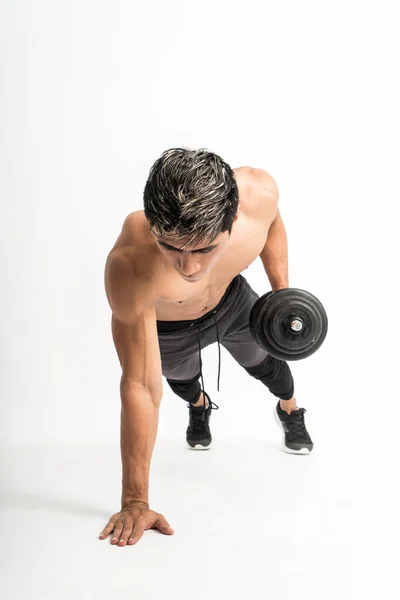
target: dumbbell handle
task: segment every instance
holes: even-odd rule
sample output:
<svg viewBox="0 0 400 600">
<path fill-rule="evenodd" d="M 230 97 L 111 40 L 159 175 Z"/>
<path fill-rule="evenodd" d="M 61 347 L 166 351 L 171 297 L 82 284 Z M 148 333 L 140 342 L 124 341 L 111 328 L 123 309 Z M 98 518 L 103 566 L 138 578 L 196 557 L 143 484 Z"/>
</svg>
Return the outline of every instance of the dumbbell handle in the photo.
<svg viewBox="0 0 400 600">
<path fill-rule="evenodd" d="M 290 322 L 290 327 L 293 331 L 298 332 L 302 330 L 303 328 L 303 322 L 299 319 L 297 318 Z"/>
</svg>

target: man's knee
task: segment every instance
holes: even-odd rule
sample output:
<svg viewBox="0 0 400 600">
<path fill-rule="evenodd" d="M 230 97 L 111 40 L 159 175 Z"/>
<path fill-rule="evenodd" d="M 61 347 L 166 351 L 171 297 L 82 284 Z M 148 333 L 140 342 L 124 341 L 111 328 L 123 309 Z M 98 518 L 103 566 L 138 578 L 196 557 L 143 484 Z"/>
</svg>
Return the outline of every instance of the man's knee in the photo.
<svg viewBox="0 0 400 600">
<path fill-rule="evenodd" d="M 199 380 L 201 373 L 198 373 L 196 376 L 189 380 L 174 380 L 167 377 L 167 381 L 174 393 L 176 394 L 184 400 L 191 403 L 195 403 L 200 397 L 201 392 L 201 388 Z"/>
<path fill-rule="evenodd" d="M 251 375 L 257 379 L 269 380 L 273 380 L 281 378 L 282 374 L 285 370 L 287 363 L 283 361 L 276 359 L 270 355 L 267 355 L 263 361 L 256 366 L 248 367 L 244 367 L 247 372 Z"/>
<path fill-rule="evenodd" d="M 267 354 L 267 357 L 258 365 L 251 367 L 244 367 L 247 372 L 253 377 L 261 381 L 270 391 L 274 395 L 284 400 L 292 398 L 294 391 L 294 384 L 291 372 L 287 362 L 279 360 Z"/>
</svg>

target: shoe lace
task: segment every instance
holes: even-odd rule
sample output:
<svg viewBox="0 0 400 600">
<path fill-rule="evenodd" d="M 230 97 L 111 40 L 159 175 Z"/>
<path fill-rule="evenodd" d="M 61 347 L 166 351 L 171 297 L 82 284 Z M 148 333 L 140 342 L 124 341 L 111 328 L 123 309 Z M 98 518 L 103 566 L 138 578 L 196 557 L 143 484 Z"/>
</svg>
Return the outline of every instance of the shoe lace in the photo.
<svg viewBox="0 0 400 600">
<path fill-rule="evenodd" d="M 296 440 L 302 438 L 308 439 L 309 436 L 305 426 L 303 414 L 307 411 L 303 408 L 299 408 L 295 413 L 290 413 L 296 415 L 291 419 L 286 420 L 286 424 L 289 430 L 287 434 L 287 437 L 289 441 Z"/>
</svg>

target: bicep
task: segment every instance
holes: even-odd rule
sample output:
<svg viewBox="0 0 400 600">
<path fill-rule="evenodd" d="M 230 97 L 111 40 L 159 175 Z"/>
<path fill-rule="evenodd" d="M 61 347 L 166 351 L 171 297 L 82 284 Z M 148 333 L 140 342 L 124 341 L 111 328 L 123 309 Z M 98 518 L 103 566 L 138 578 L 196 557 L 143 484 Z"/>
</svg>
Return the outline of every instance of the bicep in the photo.
<svg viewBox="0 0 400 600">
<path fill-rule="evenodd" d="M 112 333 L 115 346 L 123 373 L 122 376 L 125 381 L 144 388 L 149 391 L 158 392 L 162 386 L 161 379 L 161 364 L 156 321 L 156 311 L 148 281 L 136 275 L 133 261 L 122 255 L 116 254 L 107 260 L 105 275 L 105 283 L 107 296 L 112 312 Z"/>
<path fill-rule="evenodd" d="M 114 315 L 122 322 L 128 324 L 133 321 L 136 312 L 140 311 L 138 304 L 138 300 L 140 296 L 140 283 L 135 281 L 135 276 L 133 264 L 128 258 L 119 253 L 112 253 L 107 259 L 105 269 L 104 279 L 106 295 L 111 309 Z"/>
<path fill-rule="evenodd" d="M 162 389 L 162 369 L 156 322 L 155 306 L 152 306 L 137 317 L 133 323 L 129 325 L 122 323 L 112 314 L 112 333 L 115 346 L 123 373 L 122 377 L 128 383 L 142 388 L 152 393 L 160 393 Z"/>
</svg>

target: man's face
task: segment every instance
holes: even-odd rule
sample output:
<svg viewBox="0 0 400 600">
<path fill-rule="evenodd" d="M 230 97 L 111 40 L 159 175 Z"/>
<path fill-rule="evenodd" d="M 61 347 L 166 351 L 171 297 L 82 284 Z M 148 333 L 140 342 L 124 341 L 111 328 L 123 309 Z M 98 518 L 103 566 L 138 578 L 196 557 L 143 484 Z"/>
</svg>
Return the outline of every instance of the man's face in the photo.
<svg viewBox="0 0 400 600">
<path fill-rule="evenodd" d="M 165 237 L 154 235 L 157 245 L 159 249 L 173 267 L 185 281 L 194 282 L 201 280 L 219 260 L 226 249 L 230 241 L 232 233 L 238 222 L 241 211 L 241 205 L 239 204 L 236 216 L 233 221 L 231 234 L 226 231 L 220 234 L 214 239 L 212 243 L 206 245 L 202 244 L 194 246 L 189 246 L 182 250 L 181 249 L 188 240 L 187 238 L 177 241 L 173 241 Z"/>
<path fill-rule="evenodd" d="M 171 265 L 185 281 L 194 282 L 198 281 L 204 277 L 220 258 L 224 252 L 229 242 L 230 236 L 227 231 L 218 235 L 211 244 L 206 245 L 202 244 L 194 246 L 189 246 L 182 250 L 179 249 L 186 244 L 187 238 L 174 242 L 164 237 L 159 237 L 155 236 L 156 242 L 159 249 L 167 259 Z"/>
</svg>

